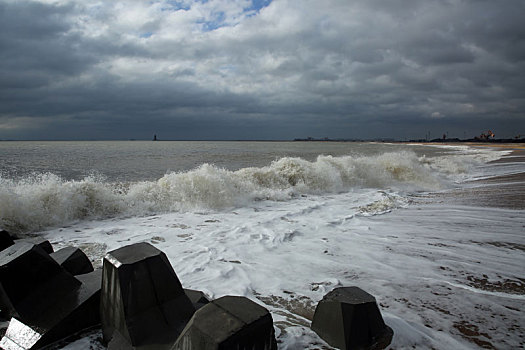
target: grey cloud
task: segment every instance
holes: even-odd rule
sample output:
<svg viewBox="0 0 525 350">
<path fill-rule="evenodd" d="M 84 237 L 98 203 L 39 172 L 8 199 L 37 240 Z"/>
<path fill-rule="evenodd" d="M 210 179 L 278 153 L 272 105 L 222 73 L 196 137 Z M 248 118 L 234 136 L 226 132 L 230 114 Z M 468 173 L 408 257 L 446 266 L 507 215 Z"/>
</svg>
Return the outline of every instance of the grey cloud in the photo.
<svg viewBox="0 0 525 350">
<path fill-rule="evenodd" d="M 167 131 L 165 138 L 223 139 L 318 137 L 386 137 L 393 132 L 401 138 L 421 137 L 431 129 L 436 136 L 446 129 L 453 136 L 463 137 L 464 131 L 480 133 L 476 128 L 502 128 L 502 134 L 525 133 L 525 101 L 522 92 L 525 87 L 525 30 L 521 18 L 525 5 L 522 1 L 493 2 L 489 1 L 439 0 L 424 2 L 414 0 L 305 2 L 300 8 L 292 2 L 275 0 L 268 8 L 232 27 L 206 32 L 195 32 L 197 26 L 185 29 L 185 35 L 157 36 L 157 32 L 171 24 L 163 12 L 125 29 L 114 25 L 120 13 L 104 2 L 97 8 L 90 8 L 81 2 L 58 6 L 29 1 L 0 3 L 0 138 L 35 138 L 68 136 L 72 138 L 149 138 L 153 132 Z M 275 17 L 264 16 L 278 6 Z M 82 26 L 97 33 L 87 35 Z M 28 126 L 31 117 L 35 120 L 33 129 Z M 222 23 L 237 23 L 235 18 Z"/>
<path fill-rule="evenodd" d="M 80 52 L 76 44 L 78 37 L 68 34 L 70 25 L 61 19 L 73 8 L 69 6 L 51 6 L 30 2 L 0 3 L 0 85 L 3 89 L 2 96 L 14 94 L 17 89 L 34 89 L 42 87 L 68 76 L 74 76 L 97 60 L 88 53 Z"/>
<path fill-rule="evenodd" d="M 0 15 L 2 20 L 0 23 L 2 42 L 7 39 L 16 40 L 42 40 L 67 31 L 68 26 L 60 21 L 60 17 L 72 10 L 70 6 L 51 6 L 42 4 L 35 2 L 29 1 L 27 2 L 4 2 L 0 4 Z"/>
</svg>

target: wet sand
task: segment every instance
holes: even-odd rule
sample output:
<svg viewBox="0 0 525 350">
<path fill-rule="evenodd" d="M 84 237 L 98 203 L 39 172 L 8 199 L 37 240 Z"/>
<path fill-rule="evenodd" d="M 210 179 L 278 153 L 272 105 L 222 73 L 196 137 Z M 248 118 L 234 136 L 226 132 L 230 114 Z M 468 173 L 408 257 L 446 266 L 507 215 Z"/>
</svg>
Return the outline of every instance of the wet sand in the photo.
<svg viewBox="0 0 525 350">
<path fill-rule="evenodd" d="M 473 206 L 523 210 L 525 209 L 525 174 L 520 174 L 514 178 L 512 183 L 500 183 L 496 181 L 509 181 L 508 177 L 501 177 L 497 179 L 483 180 L 486 186 L 479 187 L 468 189 L 457 190 L 446 193 L 437 194 L 437 198 L 443 198 L 452 203 Z"/>
<path fill-rule="evenodd" d="M 437 194 L 436 197 L 455 204 L 474 206 L 513 209 L 521 210 L 525 209 L 525 172 L 516 174 L 501 176 L 497 176 L 485 179 L 470 182 L 476 187 L 470 188 L 453 190 L 453 191 Z M 501 147 L 513 150 L 514 152 L 494 162 L 495 163 L 508 163 L 525 162 L 525 149 L 521 148 L 517 149 L 512 147 L 501 145 Z"/>
<path fill-rule="evenodd" d="M 520 348 L 525 345 L 524 326 L 519 317 L 515 318 L 510 317 L 521 312 L 520 304 L 513 303 L 509 296 L 525 296 L 525 278 L 509 275 L 508 271 L 503 269 L 497 272 L 496 278 L 487 275 L 485 271 L 491 271 L 485 266 L 479 266 L 472 265 L 468 269 L 460 268 L 443 268 L 453 281 L 461 281 L 474 290 L 477 296 L 487 293 L 487 297 L 476 305 L 477 312 L 471 314 L 460 312 L 442 300 L 447 297 L 442 295 L 434 301 L 438 306 L 429 304 L 421 309 L 434 309 L 448 316 L 453 315 L 456 319 L 450 332 L 457 335 L 470 342 L 476 347 L 490 349 L 513 348 L 498 336 L 503 334 L 510 339 L 517 335 Z M 500 209 L 507 209 L 516 210 L 516 217 L 522 217 L 522 210 L 525 210 L 525 172 L 493 177 L 469 182 L 466 188 L 431 194 L 423 201 L 429 204 L 439 203 L 444 204 L 444 208 L 455 205 L 466 206 L 464 215 L 471 216 L 476 214 L 476 208 L 472 212 L 473 207 L 493 208 L 496 213 Z M 492 247 L 496 250 L 506 250 L 511 254 L 525 251 L 525 245 L 521 242 L 499 234 L 496 227 L 494 237 L 487 239 L 480 238 L 467 241 L 473 245 L 482 247 Z M 498 166 L 507 163 L 525 163 L 525 148 L 521 145 L 496 145 L 514 152 L 494 162 Z M 452 292 L 448 297 L 459 303 L 467 302 L 471 296 L 457 291 L 457 295 Z M 501 325 L 490 328 L 484 326 L 491 321 L 498 318 L 502 320 Z M 451 249 L 462 244 L 463 236 L 458 229 L 458 242 L 451 245 Z M 495 303 L 489 293 L 498 293 L 505 297 L 499 298 Z M 493 147 L 493 145 L 468 144 L 474 147 Z M 496 311 L 496 306 L 501 303 L 506 311 Z M 434 211 L 432 215 L 443 215 L 439 209 Z M 480 223 L 484 218 L 479 216 Z"/>
</svg>

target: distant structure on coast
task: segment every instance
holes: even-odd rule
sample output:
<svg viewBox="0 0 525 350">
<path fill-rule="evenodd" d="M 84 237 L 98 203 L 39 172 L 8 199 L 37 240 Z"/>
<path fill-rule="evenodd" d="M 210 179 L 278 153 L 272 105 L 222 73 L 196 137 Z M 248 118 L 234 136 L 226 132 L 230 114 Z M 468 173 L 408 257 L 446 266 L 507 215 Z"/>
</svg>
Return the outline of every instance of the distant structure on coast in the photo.
<svg viewBox="0 0 525 350">
<path fill-rule="evenodd" d="M 449 143 L 454 142 L 458 142 L 495 143 L 525 143 L 525 138 L 522 138 L 520 134 L 512 138 L 506 138 L 496 139 L 493 130 L 489 130 L 480 134 L 480 135 L 473 138 L 468 138 L 464 137 L 463 139 L 455 138 L 448 138 L 448 132 L 444 134 L 442 138 L 430 139 L 409 140 L 409 142 L 434 142 L 432 143 L 441 142 L 447 142 Z M 466 137 L 466 132 L 464 134 Z"/>
<path fill-rule="evenodd" d="M 511 138 L 495 138 L 495 133 L 491 130 L 481 132 L 481 134 L 472 138 L 467 138 L 465 130 L 463 139 L 449 137 L 449 132 L 447 131 L 443 133 L 441 137 L 435 138 L 430 137 L 431 134 L 429 130 L 424 139 L 411 139 L 402 141 L 398 139 L 388 138 L 362 139 L 339 138 L 335 139 L 326 137 L 322 138 L 307 137 L 305 138 L 296 138 L 292 141 L 306 142 L 308 141 L 319 142 L 391 142 L 406 142 L 429 143 L 440 143 L 447 142 L 445 143 L 464 142 L 487 143 L 525 143 L 525 137 L 522 137 L 523 132 Z"/>
<path fill-rule="evenodd" d="M 475 139 L 484 140 L 488 140 L 492 138 L 493 139 L 495 138 L 495 134 L 490 130 L 489 129 L 487 133 L 483 132 L 477 137 L 475 137 Z"/>
</svg>

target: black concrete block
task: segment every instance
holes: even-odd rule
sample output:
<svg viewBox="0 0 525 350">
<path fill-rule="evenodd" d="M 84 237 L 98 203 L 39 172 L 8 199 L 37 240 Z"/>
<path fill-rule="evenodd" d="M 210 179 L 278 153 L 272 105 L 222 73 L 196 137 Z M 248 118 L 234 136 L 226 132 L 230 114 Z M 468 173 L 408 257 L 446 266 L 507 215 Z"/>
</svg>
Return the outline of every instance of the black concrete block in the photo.
<svg viewBox="0 0 525 350">
<path fill-rule="evenodd" d="M 384 322 L 374 297 L 368 293 L 357 287 L 342 287 L 335 289 L 323 297 L 316 309 L 311 327 L 319 336 L 332 346 L 342 349 L 383 349 L 389 345 L 393 335 L 392 331 Z"/>
<path fill-rule="evenodd" d="M 57 303 L 39 318 L 31 322 L 23 322 L 14 316 L 11 320 L 5 335 L 0 342 L 0 348 L 7 350 L 22 350 L 37 349 L 54 344 L 67 343 L 67 339 L 73 337 L 80 332 L 94 327 L 100 324 L 100 313 L 99 315 L 101 281 L 102 271 L 98 270 L 78 277 L 81 284 L 78 288 L 63 296 L 59 303 Z"/>
<path fill-rule="evenodd" d="M 11 236 L 8 232 L 4 230 L 0 230 L 0 251 L 1 251 L 14 244 L 13 238 Z"/>
<path fill-rule="evenodd" d="M 222 349 L 271 350 L 277 349 L 272 317 L 268 310 L 245 297 L 225 296 L 209 303 L 197 310 L 173 346 L 172 350 L 185 350 L 189 349 L 202 350 Z"/>
<path fill-rule="evenodd" d="M 0 320 L 0 338 L 3 337 L 9 325 L 9 320 L 1 319 Z"/>
<path fill-rule="evenodd" d="M 47 312 L 52 312 L 55 305 L 61 301 L 64 296 L 74 290 L 78 289 L 81 283 L 59 265 L 40 246 L 25 242 L 18 242 L 0 252 L 0 309 L 3 317 L 16 317 L 23 322 L 34 322 Z"/>
<path fill-rule="evenodd" d="M 12 318 L 9 324 L 9 326 L 4 336 L 0 341 L 0 348 L 4 350 L 20 350 L 37 349 L 36 345 L 42 336 L 40 329 L 34 329 L 21 322 L 15 318 Z"/>
<path fill-rule="evenodd" d="M 67 333 L 76 333 L 76 332 L 100 325 L 100 302 L 102 273 L 102 269 L 98 269 L 93 271 L 76 277 L 82 284 L 76 293 L 70 294 L 75 297 L 72 301 L 69 308 L 71 311 L 62 320 L 59 328 L 63 328 Z"/>
<path fill-rule="evenodd" d="M 50 242 L 40 237 L 35 237 L 37 238 L 25 238 L 17 239 L 16 238 L 15 243 L 22 243 L 22 242 L 34 244 L 38 246 L 43 249 L 46 253 L 51 254 L 54 250 Z"/>
<path fill-rule="evenodd" d="M 43 240 L 37 240 L 36 244 L 42 248 L 45 252 L 49 254 L 53 253 L 54 250 L 50 242 L 47 240 L 41 239 Z"/>
<path fill-rule="evenodd" d="M 31 243 L 33 243 L 37 245 L 43 249 L 46 253 L 50 254 L 54 252 L 54 250 L 50 242 L 49 241 L 42 238 L 34 238 L 36 239 L 31 239 Z"/>
<path fill-rule="evenodd" d="M 75 247 L 66 247 L 57 251 L 50 254 L 50 255 L 56 262 L 74 276 L 88 273 L 94 270 L 91 262 L 84 252 L 80 249 Z"/>
<path fill-rule="evenodd" d="M 185 293 L 178 278 L 164 253 L 148 243 L 138 243 L 118 249 L 108 253 L 103 260 L 103 270 L 101 304 L 101 318 L 104 341 L 108 343 L 108 349 L 114 349 L 148 348 L 152 346 L 158 349 L 170 347 L 193 314 L 195 310 Z"/>
<path fill-rule="evenodd" d="M 201 308 L 203 306 L 209 303 L 210 301 L 206 295 L 201 291 L 188 289 L 184 289 L 185 294 L 187 295 L 195 309 L 197 310 Z"/>
</svg>

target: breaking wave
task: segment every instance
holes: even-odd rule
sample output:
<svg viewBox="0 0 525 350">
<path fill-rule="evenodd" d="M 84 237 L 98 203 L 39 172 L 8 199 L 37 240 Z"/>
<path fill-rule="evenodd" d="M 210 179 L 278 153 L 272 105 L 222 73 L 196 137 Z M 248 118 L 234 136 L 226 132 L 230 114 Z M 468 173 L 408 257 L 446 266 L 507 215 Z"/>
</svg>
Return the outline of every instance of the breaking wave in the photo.
<svg viewBox="0 0 525 350">
<path fill-rule="evenodd" d="M 109 183 L 101 176 L 89 176 L 80 181 L 65 180 L 52 173 L 38 174 L 15 180 L 0 177 L 0 226 L 13 232 L 27 232 L 84 219 L 98 219 L 126 215 L 146 215 L 152 213 L 209 209 L 214 210 L 243 206 L 258 200 L 284 201 L 305 194 L 341 193 L 356 188 L 390 189 L 405 191 L 440 189 L 449 174 L 464 171 L 465 163 L 454 165 L 453 157 L 448 156 L 447 161 L 417 157 L 415 153 L 406 151 L 386 153 L 374 156 L 346 156 L 340 157 L 320 156 L 312 162 L 299 158 L 281 158 L 264 167 L 254 167 L 231 171 L 208 164 L 204 164 L 187 172 L 170 173 L 155 181 L 128 183 Z"/>
</svg>

